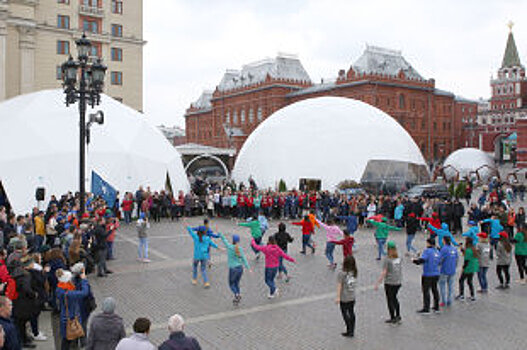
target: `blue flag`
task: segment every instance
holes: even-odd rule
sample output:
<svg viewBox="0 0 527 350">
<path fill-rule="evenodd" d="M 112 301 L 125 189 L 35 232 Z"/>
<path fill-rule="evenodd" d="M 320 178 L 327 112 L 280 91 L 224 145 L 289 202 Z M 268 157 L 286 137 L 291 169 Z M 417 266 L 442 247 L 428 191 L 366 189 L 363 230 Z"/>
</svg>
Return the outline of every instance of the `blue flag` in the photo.
<svg viewBox="0 0 527 350">
<path fill-rule="evenodd" d="M 116 189 L 109 184 L 109 183 L 104 180 L 96 173 L 92 170 L 92 179 L 91 192 L 96 196 L 101 196 L 106 202 L 109 208 L 113 208 L 116 199 L 117 193 Z"/>
</svg>

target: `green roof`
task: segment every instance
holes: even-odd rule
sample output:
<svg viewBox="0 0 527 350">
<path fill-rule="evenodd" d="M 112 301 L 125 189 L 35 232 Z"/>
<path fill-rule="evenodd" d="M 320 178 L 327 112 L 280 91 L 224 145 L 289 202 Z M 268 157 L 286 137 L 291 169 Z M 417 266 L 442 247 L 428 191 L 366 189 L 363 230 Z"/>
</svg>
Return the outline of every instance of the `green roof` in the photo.
<svg viewBox="0 0 527 350">
<path fill-rule="evenodd" d="M 511 30 L 509 34 L 508 38 L 505 52 L 502 63 L 502 68 L 510 67 L 521 66 L 521 64 L 517 49 L 513 35 Z"/>
</svg>

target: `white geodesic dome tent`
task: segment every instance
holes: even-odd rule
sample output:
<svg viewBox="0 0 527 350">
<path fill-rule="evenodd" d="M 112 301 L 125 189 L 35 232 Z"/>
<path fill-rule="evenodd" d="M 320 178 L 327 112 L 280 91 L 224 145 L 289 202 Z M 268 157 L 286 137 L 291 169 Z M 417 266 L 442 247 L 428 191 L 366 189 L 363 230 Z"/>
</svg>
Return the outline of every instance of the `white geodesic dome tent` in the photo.
<svg viewBox="0 0 527 350">
<path fill-rule="evenodd" d="M 340 97 L 319 97 L 297 102 L 277 111 L 257 127 L 245 142 L 238 156 L 232 175 L 235 181 L 246 183 L 251 175 L 260 188 L 275 187 L 282 178 L 288 188 L 298 188 L 300 179 L 319 179 L 323 189 L 333 190 L 342 180 L 352 180 L 364 183 L 373 183 L 394 182 L 408 184 L 427 182 L 429 177 L 426 163 L 418 147 L 408 133 L 391 117 L 377 108 L 357 100 Z"/>
<path fill-rule="evenodd" d="M 35 199 L 36 188 L 45 187 L 46 202 L 52 194 L 59 196 L 70 191 L 75 193 L 79 189 L 79 119 L 78 104 L 65 107 L 63 91 L 57 89 L 42 91 L 16 97 L 0 104 L 0 129 L 2 133 L 0 140 L 0 180 L 15 212 L 20 213 L 29 212 L 37 203 Z M 164 190 L 169 185 L 172 191 L 189 190 L 189 185 L 179 154 L 157 128 L 148 124 L 145 116 L 104 94 L 100 105 L 93 109 L 88 108 L 87 115 L 99 110 L 104 111 L 104 125 L 94 124 L 91 128 L 91 143 L 87 146 L 86 159 L 86 190 L 90 191 L 92 170 L 122 194 L 127 191 L 135 191 L 140 186 L 150 186 L 153 191 Z"/>
<path fill-rule="evenodd" d="M 453 179 L 458 175 L 460 180 L 466 177 L 470 178 L 475 177 L 479 177 L 480 180 L 485 181 L 490 177 L 495 176 L 497 173 L 495 162 L 491 156 L 482 150 L 474 148 L 463 148 L 455 151 L 447 157 L 443 164 L 444 174 L 447 180 Z"/>
</svg>

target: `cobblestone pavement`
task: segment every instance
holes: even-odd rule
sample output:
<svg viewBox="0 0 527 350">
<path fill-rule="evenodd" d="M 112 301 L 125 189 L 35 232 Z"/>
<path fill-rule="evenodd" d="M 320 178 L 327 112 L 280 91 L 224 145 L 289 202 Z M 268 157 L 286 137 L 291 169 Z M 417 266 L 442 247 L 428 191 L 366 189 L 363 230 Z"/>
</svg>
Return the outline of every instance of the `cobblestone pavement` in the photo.
<svg viewBox="0 0 527 350">
<path fill-rule="evenodd" d="M 242 235 L 242 245 L 255 272 L 245 271 L 241 284 L 243 299 L 239 307 L 232 307 L 232 296 L 227 283 L 226 253 L 213 250 L 212 257 L 213 265 L 210 271 L 211 289 L 191 285 L 192 240 L 186 233 L 182 222 L 169 222 L 153 223 L 149 233 L 151 263 L 146 264 L 136 261 L 137 240 L 135 228 L 125 226 L 119 231 L 115 249 L 117 259 L 108 264 L 115 273 L 107 278 L 89 277 L 99 305 L 106 296 L 114 296 L 117 301 L 117 311 L 124 319 L 129 333 L 135 317 L 148 316 L 153 322 L 151 340 L 158 346 L 168 335 L 166 324 L 168 317 L 175 313 L 183 314 L 187 322 L 186 333 L 197 338 L 205 349 L 418 349 L 525 349 L 527 342 L 524 332 L 519 332 L 527 322 L 527 287 L 513 283 L 518 277 L 516 266 L 511 267 L 513 284 L 511 290 L 500 292 L 495 290 L 496 278 L 493 266 L 489 272 L 490 293 L 479 296 L 477 302 L 456 302 L 454 306 L 438 315 L 420 316 L 414 312 L 421 307 L 420 274 L 422 268 L 411 263 L 409 258 L 404 258 L 404 283 L 400 295 L 403 323 L 398 326 L 385 325 L 384 321 L 388 316 L 383 289 L 375 292 L 372 287 L 380 272 L 381 263 L 375 260 L 376 249 L 371 229 L 362 229 L 356 233 L 358 247 L 355 252 L 359 271 L 359 291 L 356 304 L 357 325 L 355 339 L 343 338 L 340 334 L 344 329 L 339 307 L 334 304 L 336 271 L 327 270 L 324 254 L 325 236 L 321 230 L 314 236 L 318 248 L 315 255 L 300 256 L 300 229 L 288 224 L 288 230 L 295 238 L 289 252 L 297 259 L 298 264 L 286 264 L 293 279 L 288 283 L 278 281 L 281 296 L 270 301 L 266 297 L 268 290 L 263 280 L 264 261 L 255 262 L 253 254 L 249 247 L 249 231 L 230 220 L 217 219 L 212 223 L 229 237 L 234 233 Z M 405 232 L 397 232 L 390 234 L 404 253 Z M 416 238 L 416 245 L 419 250 L 424 248 L 424 234 Z M 269 233 L 275 233 L 278 223 L 271 220 Z M 336 248 L 336 261 L 342 261 L 341 248 Z M 203 218 L 191 218 L 188 223 L 198 225 Z"/>
</svg>

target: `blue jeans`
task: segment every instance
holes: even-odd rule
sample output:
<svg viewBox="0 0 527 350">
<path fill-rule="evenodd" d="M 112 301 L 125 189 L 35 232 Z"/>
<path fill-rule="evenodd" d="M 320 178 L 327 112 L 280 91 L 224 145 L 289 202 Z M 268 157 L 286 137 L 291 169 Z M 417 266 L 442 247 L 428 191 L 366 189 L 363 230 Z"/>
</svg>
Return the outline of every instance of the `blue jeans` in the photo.
<svg viewBox="0 0 527 350">
<path fill-rule="evenodd" d="M 275 282 L 275 278 L 278 271 L 278 267 L 270 268 L 266 267 L 265 270 L 265 282 L 269 288 L 270 290 L 270 294 L 272 295 L 275 293 L 276 289 Z"/>
<path fill-rule="evenodd" d="M 325 254 L 330 264 L 332 264 L 334 263 L 334 259 L 333 255 L 335 247 L 335 243 L 331 242 L 328 242 L 327 241 Z"/>
<path fill-rule="evenodd" d="M 44 236 L 43 236 L 36 234 L 35 237 L 35 251 L 39 252 L 42 245 L 44 241 Z"/>
<path fill-rule="evenodd" d="M 313 249 L 313 247 L 311 243 L 310 244 L 311 234 L 303 234 L 302 237 L 302 251 L 304 252 L 306 251 L 306 247 L 311 247 L 309 248 Z"/>
<path fill-rule="evenodd" d="M 386 239 L 382 238 L 377 238 L 376 241 L 377 241 L 378 249 L 378 259 L 380 259 L 383 255 L 387 255 L 386 254 L 384 250 L 384 246 L 386 242 Z"/>
<path fill-rule="evenodd" d="M 126 224 L 130 224 L 131 223 L 132 213 L 131 211 L 123 211 L 124 215 L 125 222 Z"/>
<path fill-rule="evenodd" d="M 199 260 L 194 259 L 193 262 L 193 279 L 197 279 L 197 270 L 198 264 L 201 264 L 200 268 L 204 284 L 208 282 L 207 271 L 206 272 L 207 266 L 207 259 L 203 259 Z"/>
<path fill-rule="evenodd" d="M 439 283 L 441 298 L 442 302 L 446 305 L 450 305 L 452 302 L 452 298 L 454 290 L 455 276 L 456 275 L 447 275 L 441 274 L 439 279 Z M 446 289 L 448 286 L 448 295 Z"/>
<path fill-rule="evenodd" d="M 240 288 L 239 286 L 240 282 L 243 272 L 243 268 L 240 264 L 240 266 L 234 267 L 229 269 L 229 286 L 234 295 L 239 295 L 240 293 Z"/>
<path fill-rule="evenodd" d="M 139 259 L 144 258 L 144 259 L 148 259 L 148 241 L 147 237 L 143 237 L 145 238 L 139 238 L 138 255 Z"/>
<path fill-rule="evenodd" d="M 287 276 L 288 272 L 284 265 L 283 260 L 284 260 L 283 257 L 280 257 L 279 259 L 279 263 L 278 272 L 283 273 Z"/>
<path fill-rule="evenodd" d="M 410 252 L 417 252 L 417 251 L 412 245 L 412 243 L 415 237 L 415 234 L 408 234 L 407 237 L 406 243 L 407 251 Z"/>
<path fill-rule="evenodd" d="M 109 260 L 114 259 L 113 252 L 113 246 L 114 242 L 112 241 L 108 241 L 106 242 L 107 246 L 107 259 Z"/>
<path fill-rule="evenodd" d="M 481 289 L 486 291 L 488 289 L 487 276 L 488 267 L 479 267 L 478 276 L 479 283 L 481 287 Z"/>
</svg>

